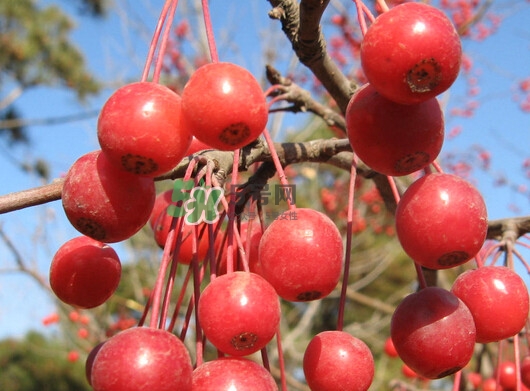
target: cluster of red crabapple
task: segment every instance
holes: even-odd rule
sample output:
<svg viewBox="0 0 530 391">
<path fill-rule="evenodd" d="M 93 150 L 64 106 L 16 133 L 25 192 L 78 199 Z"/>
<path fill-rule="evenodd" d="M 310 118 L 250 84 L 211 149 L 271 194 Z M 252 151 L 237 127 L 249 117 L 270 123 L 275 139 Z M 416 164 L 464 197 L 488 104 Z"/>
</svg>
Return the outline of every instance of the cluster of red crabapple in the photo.
<svg viewBox="0 0 530 391">
<path fill-rule="evenodd" d="M 175 319 L 168 322 L 168 297 L 158 282 L 150 299 L 151 318 L 148 326 L 136 327 L 118 333 L 93 349 L 87 360 L 87 379 L 95 391 L 148 390 L 229 390 L 235 383 L 239 389 L 278 390 L 275 381 L 265 367 L 243 357 L 264 350 L 277 334 L 281 315 L 279 299 L 304 302 L 324 298 L 338 286 L 343 266 L 343 237 L 329 217 L 313 209 L 291 207 L 297 219 L 275 219 L 263 232 L 248 225 L 237 230 L 231 215 L 223 244 L 212 224 L 186 225 L 183 219 L 167 213 L 175 199 L 173 190 L 156 196 L 154 179 L 176 167 L 191 151 L 193 138 L 210 149 L 230 151 L 246 146 L 265 132 L 269 107 L 260 85 L 248 71 L 234 64 L 215 61 L 197 68 L 180 95 L 162 85 L 144 80 L 119 88 L 106 102 L 99 116 L 97 132 L 101 149 L 84 155 L 75 162 L 66 175 L 62 195 L 63 208 L 70 222 L 83 235 L 67 242 L 56 252 L 50 268 L 51 288 L 62 301 L 78 308 L 93 308 L 105 302 L 117 288 L 122 268 L 116 252 L 108 244 L 126 240 L 150 222 L 156 241 L 164 251 L 158 280 L 170 275 L 166 290 L 170 291 L 177 264 L 189 265 L 196 280 L 194 298 L 197 347 L 194 365 L 181 337 L 174 335 Z M 403 249 L 417 264 L 421 289 L 405 298 L 392 316 L 391 339 L 399 357 L 419 375 L 430 379 L 441 378 L 462 370 L 470 361 L 476 344 L 497 341 L 516 335 L 524 327 L 528 314 L 528 293 L 522 280 L 508 267 L 484 266 L 461 275 L 450 290 L 425 286 L 420 267 L 444 269 L 462 265 L 475 257 L 486 239 L 487 215 L 483 199 L 473 186 L 459 177 L 429 170 L 441 150 L 444 134 L 444 118 L 436 96 L 448 89 L 459 74 L 462 46 L 453 25 L 441 11 L 421 3 L 404 3 L 381 14 L 365 32 L 361 48 L 362 69 L 369 82 L 354 94 L 345 113 L 350 143 L 358 157 L 371 168 L 391 178 L 425 171 L 400 197 L 397 193 L 396 232 Z M 311 340 L 304 354 L 303 367 L 306 381 L 312 390 L 368 390 L 374 377 L 374 362 L 371 352 L 362 341 L 339 329 L 320 333 Z M 206 339 L 222 354 L 217 359 L 203 362 L 202 353 Z M 209 269 L 210 281 L 201 292 L 197 289 Z M 235 243 L 249 250 L 238 254 Z M 236 270 L 234 259 L 241 259 L 241 270 Z M 288 241 L 289 248 L 274 244 Z"/>
</svg>

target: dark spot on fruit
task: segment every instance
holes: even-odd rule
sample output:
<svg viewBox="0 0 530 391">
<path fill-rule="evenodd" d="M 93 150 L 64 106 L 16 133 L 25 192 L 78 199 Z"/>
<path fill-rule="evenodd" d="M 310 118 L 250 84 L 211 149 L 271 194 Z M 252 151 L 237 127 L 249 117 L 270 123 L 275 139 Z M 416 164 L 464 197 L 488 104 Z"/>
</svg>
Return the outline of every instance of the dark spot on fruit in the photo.
<svg viewBox="0 0 530 391">
<path fill-rule="evenodd" d="M 445 254 L 438 259 L 438 264 L 442 265 L 443 266 L 448 266 L 457 265 L 462 263 L 468 260 L 470 257 L 468 253 L 463 251 L 454 251 L 449 253 Z"/>
<path fill-rule="evenodd" d="M 93 220 L 88 218 L 82 217 L 77 220 L 76 224 L 76 228 L 83 234 L 96 240 L 103 241 L 106 236 L 106 232 L 104 228 L 100 224 Z"/>
<path fill-rule="evenodd" d="M 430 161 L 430 155 L 422 151 L 418 151 L 418 152 L 408 155 L 402 158 L 396 162 L 395 167 L 396 172 L 406 175 L 419 170 L 423 169 Z"/>
<path fill-rule="evenodd" d="M 121 162 L 123 167 L 128 171 L 138 175 L 146 175 L 152 173 L 158 169 L 158 165 L 153 159 L 149 158 L 139 155 L 128 154 L 121 157 Z"/>
<path fill-rule="evenodd" d="M 443 378 L 450 375 L 455 373 L 459 371 L 462 368 L 460 367 L 455 367 L 450 369 L 449 369 L 441 373 L 436 376 L 437 379 Z"/>
<path fill-rule="evenodd" d="M 411 69 L 408 72 L 406 76 L 406 80 L 412 92 L 422 93 L 431 91 L 441 82 L 441 68 L 434 58 L 428 58 L 430 59 L 425 59 L 418 63 Z"/>
<path fill-rule="evenodd" d="M 309 292 L 304 292 L 297 295 L 297 300 L 302 301 L 310 301 L 315 300 L 321 297 L 321 292 L 317 291 L 307 291 Z"/>
<path fill-rule="evenodd" d="M 229 126 L 222 130 L 218 138 L 224 143 L 228 145 L 235 145 L 239 144 L 248 138 L 250 134 L 250 130 L 248 126 L 244 123 L 237 123 Z"/>
<path fill-rule="evenodd" d="M 242 350 L 247 349 L 253 347 L 256 342 L 258 338 L 254 333 L 249 332 L 245 332 L 236 336 L 231 339 L 231 344 L 238 350 Z"/>
</svg>

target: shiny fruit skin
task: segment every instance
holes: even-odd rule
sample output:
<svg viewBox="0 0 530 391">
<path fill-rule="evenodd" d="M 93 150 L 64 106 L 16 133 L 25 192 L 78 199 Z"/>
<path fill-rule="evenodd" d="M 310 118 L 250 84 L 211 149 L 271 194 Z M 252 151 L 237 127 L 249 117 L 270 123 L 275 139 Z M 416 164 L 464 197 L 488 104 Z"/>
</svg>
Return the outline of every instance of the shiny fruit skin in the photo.
<svg viewBox="0 0 530 391">
<path fill-rule="evenodd" d="M 444 377 L 456 372 L 466 366 L 474 352 L 476 330 L 472 315 L 463 302 L 450 292 L 444 289 L 436 287 L 427 287 L 409 295 L 398 305 L 392 317 L 391 324 L 391 337 L 398 353 L 403 362 L 419 375 L 431 379 Z"/>
<path fill-rule="evenodd" d="M 457 78 L 461 64 L 462 50 L 460 39 L 452 23 L 444 13 L 435 7 L 426 4 L 412 2 L 399 5 L 380 15 L 368 29 L 361 44 L 361 65 L 367 79 L 382 95 L 393 101 L 403 104 L 415 104 L 434 97 L 447 90 Z"/>
<path fill-rule="evenodd" d="M 477 269 L 467 271 L 458 276 L 453 285 L 451 291 L 463 301 L 470 310 L 475 320 L 477 335 L 477 342 L 482 343 L 496 342 L 513 336 L 521 331 L 525 325 L 529 312 L 529 295 L 526 285 L 520 276 L 512 270 L 503 266 L 485 266 Z"/>
<path fill-rule="evenodd" d="M 398 238 L 405 252 L 416 262 L 425 267 L 432 269 L 444 269 L 463 264 L 475 256 L 481 248 L 485 240 L 487 231 L 487 213 L 484 201 L 478 190 L 465 180 L 454 175 L 448 174 L 432 173 L 419 178 L 406 190 L 398 204 L 396 211 L 396 230 Z"/>
<path fill-rule="evenodd" d="M 353 149 L 362 161 L 374 170 L 389 176 L 403 176 L 422 169 L 435 160 L 442 147 L 444 136 L 444 120 L 440 105 L 435 97 L 414 105 L 402 105 L 389 100 L 378 93 L 372 85 L 366 84 L 353 95 L 346 110 L 346 118 L 348 137 Z"/>
<path fill-rule="evenodd" d="M 191 391 L 192 383 L 192 366 L 189 354 L 183 343 L 174 335 L 164 330 L 144 327 L 136 327 L 123 331 L 108 339 L 98 351 L 93 361 L 91 373 L 91 380 L 94 391 L 176 391 Z"/>
<path fill-rule="evenodd" d="M 98 150 L 83 155 L 71 166 L 65 177 L 62 193 L 62 204 L 66 215 L 71 224 L 81 233 L 94 239 L 107 243 L 119 242 L 129 238 L 141 229 L 148 221 L 153 207 L 156 194 L 154 182 L 151 178 L 146 178 L 127 173 L 116 167 Z"/>
<path fill-rule="evenodd" d="M 181 126 L 181 97 L 165 86 L 150 82 L 137 82 L 123 86 L 113 93 L 103 106 L 98 121 L 98 139 L 102 150 L 113 163 L 127 171 L 139 175 L 153 177 L 166 173 L 176 166 L 186 154 L 191 142 L 191 134 Z"/>
<path fill-rule="evenodd" d="M 279 296 L 286 300 L 293 301 L 308 301 L 323 298 L 333 291 L 339 281 L 342 268 L 343 246 L 341 235 L 334 223 L 324 214 L 315 210 L 306 208 L 296 208 L 296 219 L 287 220 L 276 219 L 267 227 L 261 238 L 258 252 L 262 275 L 274 286 Z"/>
<path fill-rule="evenodd" d="M 309 343 L 304 354 L 303 367 L 306 380 L 312 391 L 365 391 L 369 389 L 374 377 L 374 361 L 370 350 L 364 342 L 343 331 L 325 331 L 316 335 Z"/>
<path fill-rule="evenodd" d="M 250 360 L 238 357 L 223 357 L 215 360 L 206 362 L 194 370 L 193 375 L 193 391 L 278 391 L 278 388 L 271 374 L 262 366 Z"/>
<path fill-rule="evenodd" d="M 245 69 L 233 63 L 219 62 L 204 65 L 197 69 L 184 87 L 182 94 L 182 124 L 196 138 L 212 148 L 222 150 L 232 150 L 243 147 L 257 139 L 264 130 L 268 120 L 268 110 L 266 101 L 261 87 L 252 74 Z"/>
<path fill-rule="evenodd" d="M 234 272 L 217 277 L 206 286 L 199 299 L 198 312 L 199 321 L 207 338 L 216 348 L 225 353 L 234 356 L 246 356 L 258 351 L 267 345 L 277 332 L 280 320 L 280 304 L 279 299 L 273 287 L 262 277 L 256 274 L 248 272 Z"/>
<path fill-rule="evenodd" d="M 55 254 L 51 263 L 49 277 L 51 287 L 56 296 L 63 302 L 79 308 L 94 308 L 104 303 L 115 291 L 119 284 L 121 275 L 121 264 L 117 253 L 109 246 L 86 236 L 81 236 L 72 239 L 63 244 Z"/>
</svg>

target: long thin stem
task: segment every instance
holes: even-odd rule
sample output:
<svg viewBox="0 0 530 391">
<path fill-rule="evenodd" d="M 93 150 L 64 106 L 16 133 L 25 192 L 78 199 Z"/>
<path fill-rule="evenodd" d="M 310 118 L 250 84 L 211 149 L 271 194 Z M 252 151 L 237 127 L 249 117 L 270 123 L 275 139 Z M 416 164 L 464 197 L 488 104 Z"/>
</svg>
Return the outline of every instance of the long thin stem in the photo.
<svg viewBox="0 0 530 391">
<path fill-rule="evenodd" d="M 355 184 L 357 176 L 357 159 L 354 154 L 350 175 L 347 215 L 347 226 L 345 258 L 343 273 L 343 278 L 338 313 L 337 330 L 342 331 L 344 323 L 344 316 L 346 297 L 347 290 L 349 279 L 349 275 L 351 256 L 351 252 L 353 229 L 353 218 L 354 202 Z"/>
<path fill-rule="evenodd" d="M 167 15 L 171 6 L 171 3 L 175 0 L 166 0 L 158 20 L 150 45 L 148 53 L 141 78 L 141 81 L 144 82 L 148 80 L 150 67 L 153 61 L 155 51 L 159 41 L 161 32 L 163 27 L 166 20 Z"/>
<path fill-rule="evenodd" d="M 206 30 L 206 34 L 210 52 L 211 58 L 213 63 L 219 62 L 218 52 L 215 41 L 209 7 L 208 0 L 202 0 L 202 7 L 205 25 Z"/>
<path fill-rule="evenodd" d="M 178 0 L 172 0 L 171 6 L 169 10 L 165 28 L 162 37 L 162 39 L 156 60 L 155 64 L 155 68 L 153 76 L 153 82 L 159 83 L 160 75 L 163 66 L 163 62 L 170 35 L 176 9 L 178 4 Z"/>
</svg>

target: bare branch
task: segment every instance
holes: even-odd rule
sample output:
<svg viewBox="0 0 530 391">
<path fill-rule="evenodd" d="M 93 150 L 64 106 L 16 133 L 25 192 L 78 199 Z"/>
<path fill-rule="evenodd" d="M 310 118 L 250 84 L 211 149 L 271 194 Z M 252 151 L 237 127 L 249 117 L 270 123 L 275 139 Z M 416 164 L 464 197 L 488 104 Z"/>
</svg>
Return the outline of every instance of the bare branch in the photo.
<svg viewBox="0 0 530 391">
<path fill-rule="evenodd" d="M 331 58 L 327 52 L 325 39 L 320 28 L 320 20 L 330 0 L 301 0 L 299 7 L 295 0 L 269 0 L 270 4 L 274 7 L 269 16 L 280 20 L 284 32 L 291 43 L 294 51 L 301 62 L 310 69 L 337 103 L 342 112 L 345 112 L 347 106 L 351 96 L 357 87 L 354 83 L 350 82 Z"/>
</svg>

